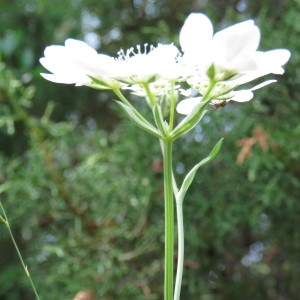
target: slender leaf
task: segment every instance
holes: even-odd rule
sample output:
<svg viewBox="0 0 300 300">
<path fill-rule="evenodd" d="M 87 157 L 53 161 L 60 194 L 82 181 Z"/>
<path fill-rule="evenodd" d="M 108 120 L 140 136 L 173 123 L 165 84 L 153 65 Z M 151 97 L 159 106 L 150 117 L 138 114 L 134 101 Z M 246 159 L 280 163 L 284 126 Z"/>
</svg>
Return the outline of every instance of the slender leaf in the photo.
<svg viewBox="0 0 300 300">
<path fill-rule="evenodd" d="M 176 199 L 177 203 L 182 203 L 184 199 L 186 193 L 191 184 L 198 169 L 202 166 L 212 161 L 219 151 L 222 145 L 223 139 L 223 137 L 214 147 L 208 156 L 193 167 L 190 171 L 186 176 L 178 193 Z"/>
<path fill-rule="evenodd" d="M 136 125 L 153 135 L 159 138 L 161 137 L 161 136 L 157 129 L 150 123 L 144 118 L 135 110 L 129 106 L 119 101 L 115 101 L 124 111 L 127 115 Z"/>
</svg>

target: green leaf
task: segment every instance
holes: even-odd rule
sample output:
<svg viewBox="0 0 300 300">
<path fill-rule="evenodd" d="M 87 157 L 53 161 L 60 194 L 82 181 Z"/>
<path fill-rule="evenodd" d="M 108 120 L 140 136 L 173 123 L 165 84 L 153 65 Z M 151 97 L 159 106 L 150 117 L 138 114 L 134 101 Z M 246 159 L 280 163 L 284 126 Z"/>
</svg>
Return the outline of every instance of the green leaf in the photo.
<svg viewBox="0 0 300 300">
<path fill-rule="evenodd" d="M 191 184 L 198 169 L 202 166 L 212 161 L 219 151 L 222 145 L 223 139 L 223 137 L 214 147 L 208 156 L 193 167 L 190 171 L 186 176 L 178 193 L 176 199 L 177 203 L 182 203 L 184 199 L 186 193 Z"/>
<path fill-rule="evenodd" d="M 211 99 L 207 100 L 199 103 L 190 114 L 185 117 L 176 127 L 171 133 L 171 135 L 174 139 L 174 140 L 179 137 L 186 133 L 195 127 L 203 117 L 207 111 L 206 108 L 209 103 L 210 103 Z"/>
<path fill-rule="evenodd" d="M 136 125 L 153 135 L 159 138 L 161 138 L 161 136 L 157 129 L 150 123 L 141 115 L 134 109 L 131 107 L 119 101 L 115 101 L 123 110 L 127 115 Z"/>
</svg>

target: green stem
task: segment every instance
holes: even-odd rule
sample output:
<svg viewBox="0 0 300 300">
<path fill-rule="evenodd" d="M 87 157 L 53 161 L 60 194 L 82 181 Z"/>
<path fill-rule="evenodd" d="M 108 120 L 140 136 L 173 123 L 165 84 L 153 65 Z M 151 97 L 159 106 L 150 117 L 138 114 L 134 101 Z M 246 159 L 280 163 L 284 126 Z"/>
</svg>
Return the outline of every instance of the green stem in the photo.
<svg viewBox="0 0 300 300">
<path fill-rule="evenodd" d="M 174 300 L 179 300 L 180 298 L 181 287 L 184 261 L 184 234 L 183 217 L 182 202 L 176 203 L 177 219 L 178 249 L 178 258 L 177 265 L 176 278 L 174 296 Z"/>
<path fill-rule="evenodd" d="M 113 89 L 113 91 L 123 103 L 132 109 L 132 110 L 135 114 L 142 122 L 150 127 L 152 127 L 152 124 L 139 113 L 134 107 L 126 98 L 119 89 Z M 159 134 L 155 135 L 157 134 L 154 135 L 160 137 L 160 135 Z M 151 132 L 147 131 L 152 134 L 154 133 L 152 132 Z"/>
<path fill-rule="evenodd" d="M 170 132 L 173 130 L 174 122 L 175 104 L 175 92 L 174 94 L 175 88 L 175 84 L 176 83 L 172 82 L 172 87 L 170 93 L 171 91 L 170 100 L 170 111 L 169 124 L 169 128 Z"/>
<path fill-rule="evenodd" d="M 165 208 L 165 266 L 164 289 L 164 300 L 173 300 L 173 277 L 174 263 L 173 259 L 174 253 L 174 206 L 173 191 L 172 182 L 173 178 L 172 173 L 172 145 L 173 141 L 169 139 L 165 139 L 163 142 L 163 154 L 164 176 L 164 186 Z"/>
<path fill-rule="evenodd" d="M 131 107 L 132 108 L 134 107 L 131 104 L 123 94 L 120 90 L 119 88 L 115 88 L 114 90 L 113 88 L 113 91 L 123 103 Z"/>
<path fill-rule="evenodd" d="M 178 246 L 178 254 L 176 274 L 176 278 L 174 292 L 174 300 L 180 300 L 180 296 L 181 290 L 182 280 L 184 264 L 184 234 L 183 211 L 183 206 L 182 208 L 183 199 L 180 199 L 180 201 L 176 201 L 177 224 Z M 210 84 L 206 92 L 203 96 L 202 101 L 203 101 L 207 100 L 210 96 L 210 94 L 214 88 L 216 84 L 216 82 L 214 81 L 210 81 Z M 175 194 L 177 199 L 177 197 L 178 191 L 176 187 L 176 185 L 174 185 L 172 189 L 176 188 Z M 170 115 L 170 126 L 173 121 L 173 117 L 170 112 Z M 174 101 L 174 95 L 173 93 L 172 98 Z M 173 110 L 174 113 L 174 106 L 172 111 L 172 109 L 171 108 L 171 113 Z M 175 181 L 173 184 L 176 184 Z M 172 101 L 171 104 L 172 106 Z"/>
<path fill-rule="evenodd" d="M 32 279 L 28 269 L 26 265 L 25 264 L 20 251 L 15 240 L 12 232 L 10 226 L 8 219 L 1 201 L 0 202 L 0 206 L 3 213 L 4 219 L 1 220 L 4 221 L 4 222 L 8 230 L 9 234 L 11 238 L 15 248 L 20 260 L 26 275 L 27 276 L 32 288 L 37 300 L 40 300 L 40 298 L 38 294 Z"/>
<path fill-rule="evenodd" d="M 143 86 L 145 90 L 148 97 L 150 103 L 153 108 L 156 104 L 155 98 L 154 97 L 150 89 L 149 84 L 144 84 Z"/>
<path fill-rule="evenodd" d="M 202 102 L 203 101 L 207 100 L 210 96 L 210 94 L 215 87 L 217 83 L 216 81 L 211 80 L 208 88 L 202 98 Z"/>
</svg>

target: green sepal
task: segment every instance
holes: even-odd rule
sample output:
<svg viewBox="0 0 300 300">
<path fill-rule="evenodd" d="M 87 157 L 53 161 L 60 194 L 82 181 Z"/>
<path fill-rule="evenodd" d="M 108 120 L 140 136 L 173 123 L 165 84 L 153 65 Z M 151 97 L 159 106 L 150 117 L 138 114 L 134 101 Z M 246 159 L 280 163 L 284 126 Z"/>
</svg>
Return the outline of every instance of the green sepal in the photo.
<svg viewBox="0 0 300 300">
<path fill-rule="evenodd" d="M 193 180 L 196 173 L 199 168 L 204 165 L 212 161 L 219 151 L 222 145 L 223 139 L 223 137 L 214 147 L 208 156 L 193 167 L 186 176 L 179 191 L 176 196 L 176 202 L 180 204 L 181 203 L 183 202 L 186 193 Z"/>
<path fill-rule="evenodd" d="M 149 133 L 159 138 L 161 138 L 161 135 L 157 129 L 140 114 L 133 108 L 119 101 L 115 101 L 123 110 L 127 115 L 135 124 Z"/>
<path fill-rule="evenodd" d="M 174 138 L 174 140 L 179 137 L 186 133 L 195 127 L 203 117 L 207 111 L 206 108 L 209 103 L 210 103 L 211 99 L 207 99 L 206 101 L 201 102 L 194 108 L 192 112 L 185 117 L 174 129 L 171 133 L 172 138 Z"/>
</svg>

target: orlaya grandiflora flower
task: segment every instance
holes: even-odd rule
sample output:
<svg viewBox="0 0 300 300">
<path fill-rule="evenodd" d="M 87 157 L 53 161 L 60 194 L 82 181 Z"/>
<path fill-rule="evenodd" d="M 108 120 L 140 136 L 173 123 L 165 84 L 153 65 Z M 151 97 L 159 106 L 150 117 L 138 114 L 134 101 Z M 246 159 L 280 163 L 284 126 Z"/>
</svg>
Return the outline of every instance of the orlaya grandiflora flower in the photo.
<svg viewBox="0 0 300 300">
<path fill-rule="evenodd" d="M 209 98 L 221 101 L 234 101 L 243 102 L 252 99 L 253 95 L 253 91 L 277 80 L 269 80 L 258 85 L 248 90 L 234 91 L 238 86 L 268 74 L 283 74 L 285 70 L 281 67 L 289 60 L 290 52 L 285 49 L 279 49 L 263 52 L 257 51 L 260 39 L 260 32 L 252 19 L 229 27 L 220 31 L 213 35 L 213 27 L 209 19 L 204 15 L 200 13 L 192 13 L 186 20 L 180 32 L 180 43 L 184 54 L 180 61 L 188 70 L 190 74 L 187 82 L 202 95 L 205 95 L 209 87 L 213 84 L 214 86 L 210 93 Z M 197 100 L 187 99 L 182 101 L 177 109 L 180 114 L 191 110 L 185 107 L 200 100 L 198 96 Z"/>
<path fill-rule="evenodd" d="M 131 48 L 125 52 L 121 50 L 117 59 L 104 54 L 99 54 L 84 42 L 72 39 L 67 39 L 64 46 L 56 45 L 48 46 L 44 52 L 44 57 L 40 59 L 41 64 L 53 74 L 41 74 L 44 78 L 52 82 L 81 85 L 85 85 L 97 88 L 110 88 L 123 87 L 135 89 L 139 89 L 138 85 L 142 85 L 158 81 L 163 81 L 177 80 L 181 76 L 177 62 L 179 51 L 174 45 L 163 45 L 159 44 L 157 47 L 151 46 L 149 52 L 145 44 L 145 51 L 141 52 L 141 47 Z M 163 85 L 166 86 L 165 81 Z"/>
<path fill-rule="evenodd" d="M 124 88 L 130 90 L 136 95 L 144 97 L 148 96 L 145 87 L 147 85 L 149 89 L 154 96 L 159 96 L 166 95 L 173 89 L 177 89 L 180 87 L 174 83 L 180 81 L 184 78 L 182 65 L 178 64 L 177 61 L 180 54 L 179 50 L 173 44 L 165 45 L 160 44 L 156 47 L 150 46 L 148 52 L 148 45 L 144 44 L 144 51 L 141 51 L 141 46 L 136 46 L 136 49 L 131 48 L 125 52 L 121 50 L 117 59 L 118 63 L 119 63 L 116 78 L 120 81 L 128 85 Z"/>
<path fill-rule="evenodd" d="M 113 68 L 112 67 L 116 62 L 112 57 L 103 54 L 99 54 L 92 48 L 85 43 L 81 41 L 73 39 L 67 39 L 64 46 L 58 45 L 47 46 L 44 52 L 44 57 L 40 58 L 40 63 L 53 74 L 41 73 L 44 78 L 55 83 L 74 84 L 78 86 L 84 85 L 106 89 L 118 84 L 114 78 Z M 90 77 L 93 77 L 99 80 L 96 85 L 95 81 Z M 103 81 L 103 85 L 99 83 Z"/>
<path fill-rule="evenodd" d="M 250 89 L 239 90 L 237 91 L 232 90 L 227 92 L 222 89 L 225 88 L 221 86 L 219 90 L 219 95 L 217 91 L 218 96 L 212 99 L 211 104 L 217 107 L 219 105 L 224 106 L 228 101 L 245 102 L 250 100 L 254 97 L 253 91 L 261 88 L 269 84 L 276 82 L 276 80 L 267 80 L 262 83 L 255 86 Z M 191 90 L 186 90 L 183 94 L 190 97 L 181 101 L 180 101 L 176 108 L 180 114 L 187 115 L 191 113 L 198 104 L 202 101 L 203 97 L 193 97 Z"/>
</svg>

